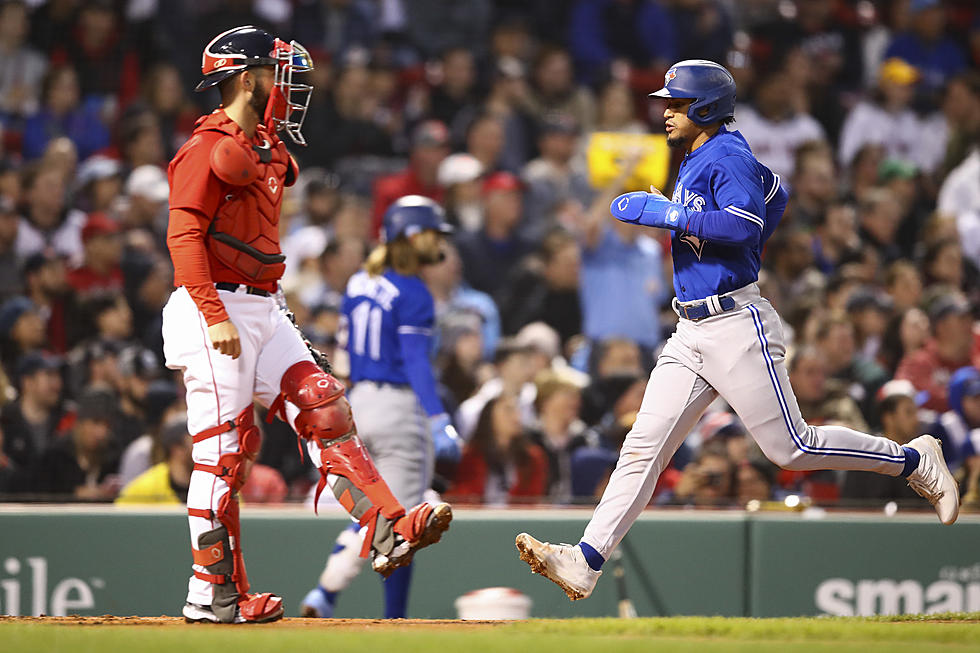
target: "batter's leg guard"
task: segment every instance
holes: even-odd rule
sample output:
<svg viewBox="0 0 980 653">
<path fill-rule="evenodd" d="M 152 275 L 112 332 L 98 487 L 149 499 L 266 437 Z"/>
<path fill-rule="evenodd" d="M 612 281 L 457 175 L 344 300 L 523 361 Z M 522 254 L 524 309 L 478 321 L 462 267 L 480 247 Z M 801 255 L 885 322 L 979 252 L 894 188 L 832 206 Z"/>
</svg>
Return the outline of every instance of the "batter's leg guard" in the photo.
<svg viewBox="0 0 980 653">
<path fill-rule="evenodd" d="M 361 558 L 374 551 L 375 570 L 385 574 L 411 561 L 410 553 L 437 540 L 447 528 L 452 513 L 447 504 L 440 512 L 441 518 L 433 521 L 433 528 L 428 528 L 426 518 L 434 511 L 426 503 L 407 514 L 378 472 L 357 433 L 350 406 L 344 395 L 344 385 L 310 361 L 301 361 L 288 368 L 281 381 L 281 393 L 270 408 L 268 420 L 278 414 L 285 420 L 285 400 L 293 403 L 300 411 L 295 420 L 295 428 L 300 437 L 314 441 L 319 449 L 321 477 L 314 500 L 315 506 L 330 474 L 339 477 L 331 489 L 339 502 L 361 525 L 367 527 Z M 421 520 L 423 524 L 419 527 L 421 506 L 427 507 Z M 408 544 L 406 534 L 415 538 Z M 377 563 L 380 557 L 383 561 L 380 570 Z"/>
<path fill-rule="evenodd" d="M 238 428 L 238 451 L 221 455 L 216 466 L 196 462 L 193 469 L 213 474 L 227 483 L 229 491 L 220 499 L 217 510 L 188 508 L 189 515 L 219 521 L 222 526 L 201 534 L 198 539 L 199 549 L 192 549 L 195 564 L 205 566 L 206 572 L 194 571 L 195 576 L 212 584 L 213 595 L 211 611 L 221 623 L 245 622 L 262 622 L 276 620 L 283 615 L 282 597 L 270 593 L 250 594 L 241 541 L 239 506 L 237 494 L 247 478 L 248 462 L 254 460 L 260 448 L 261 436 L 253 421 L 253 412 L 251 404 L 233 420 L 195 435 L 194 443 Z"/>
</svg>

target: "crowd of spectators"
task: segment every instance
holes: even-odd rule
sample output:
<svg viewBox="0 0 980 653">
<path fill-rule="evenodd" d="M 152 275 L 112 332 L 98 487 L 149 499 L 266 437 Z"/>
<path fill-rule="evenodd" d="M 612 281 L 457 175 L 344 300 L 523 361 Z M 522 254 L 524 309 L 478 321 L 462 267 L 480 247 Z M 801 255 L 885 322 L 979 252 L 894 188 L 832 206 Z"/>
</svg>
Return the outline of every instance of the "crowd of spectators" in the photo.
<svg viewBox="0 0 980 653">
<path fill-rule="evenodd" d="M 936 433 L 974 506 L 980 462 L 980 10 L 969 0 L 363 0 L 3 0 L 0 14 L 0 500 L 180 501 L 185 494 L 191 466 L 180 378 L 163 367 L 159 316 L 173 286 L 166 246 L 167 163 L 217 96 L 192 94 L 202 48 L 212 36 L 236 25 L 253 24 L 304 44 L 315 57 L 314 90 L 304 130 L 309 146 L 291 148 L 303 171 L 282 205 L 282 246 L 289 259 L 282 287 L 303 332 L 332 358 L 338 377 L 346 368 L 339 305 L 347 282 L 376 243 L 381 216 L 391 200 L 412 192 L 434 198 L 457 228 L 442 261 L 423 272 L 438 309 L 436 365 L 445 401 L 466 444 L 458 467 L 438 469 L 439 489 L 454 500 L 498 505 L 519 502 L 590 503 L 599 496 L 640 406 L 647 375 L 674 323 L 668 234 L 616 222 L 607 212 L 639 158 L 626 156 L 614 180 L 597 185 L 587 165 L 594 133 L 663 134 L 662 104 L 647 99 L 674 60 L 704 57 L 727 65 L 739 83 L 736 123 L 760 160 L 779 174 L 792 195 L 784 219 L 764 251 L 760 286 L 784 320 L 791 382 L 809 423 L 840 423 L 904 442 L 924 432 Z M 712 405 L 659 480 L 654 502 L 688 505 L 767 505 L 793 494 L 828 503 L 904 501 L 912 496 L 900 481 L 861 474 L 785 472 L 767 462 L 722 400 Z M 303 498 L 314 480 L 286 425 L 264 425 L 264 446 L 243 493 L 248 503 Z"/>
</svg>

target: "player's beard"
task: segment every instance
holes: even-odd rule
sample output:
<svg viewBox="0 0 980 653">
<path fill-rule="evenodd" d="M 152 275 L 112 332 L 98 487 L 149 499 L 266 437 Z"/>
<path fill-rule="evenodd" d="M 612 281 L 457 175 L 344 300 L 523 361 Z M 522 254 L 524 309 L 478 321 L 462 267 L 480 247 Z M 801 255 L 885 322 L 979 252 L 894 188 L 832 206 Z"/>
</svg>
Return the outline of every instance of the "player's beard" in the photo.
<svg viewBox="0 0 980 653">
<path fill-rule="evenodd" d="M 446 256 L 444 252 L 440 248 L 433 251 L 418 252 L 418 260 L 421 265 L 430 265 L 442 262 Z"/>
<path fill-rule="evenodd" d="M 249 106 L 257 115 L 260 122 L 264 120 L 266 108 L 269 101 L 270 93 L 259 85 L 257 83 L 249 102 Z"/>
<path fill-rule="evenodd" d="M 668 146 L 672 148 L 679 149 L 683 149 L 687 147 L 687 139 L 682 135 L 676 133 L 676 132 L 668 135 L 666 141 Z"/>
</svg>

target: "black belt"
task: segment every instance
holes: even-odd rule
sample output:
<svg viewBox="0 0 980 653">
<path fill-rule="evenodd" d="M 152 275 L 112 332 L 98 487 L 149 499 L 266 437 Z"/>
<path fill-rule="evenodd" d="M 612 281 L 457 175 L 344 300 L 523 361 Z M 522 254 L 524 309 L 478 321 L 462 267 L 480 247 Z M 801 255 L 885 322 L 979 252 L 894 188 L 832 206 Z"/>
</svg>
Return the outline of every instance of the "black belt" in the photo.
<svg viewBox="0 0 980 653">
<path fill-rule="evenodd" d="M 214 284 L 217 289 L 232 292 L 237 291 L 241 284 L 226 282 L 218 282 Z M 265 297 L 269 297 L 271 293 L 265 290 L 251 286 L 245 285 L 247 295 L 248 294 Z"/>
<path fill-rule="evenodd" d="M 720 313 L 717 311 L 712 314 L 708 301 L 707 300 L 685 305 L 678 303 L 677 306 L 680 316 L 692 321 L 697 321 Z M 725 296 L 718 299 L 721 312 L 725 312 L 733 310 L 736 306 L 736 301 L 731 297 Z"/>
</svg>

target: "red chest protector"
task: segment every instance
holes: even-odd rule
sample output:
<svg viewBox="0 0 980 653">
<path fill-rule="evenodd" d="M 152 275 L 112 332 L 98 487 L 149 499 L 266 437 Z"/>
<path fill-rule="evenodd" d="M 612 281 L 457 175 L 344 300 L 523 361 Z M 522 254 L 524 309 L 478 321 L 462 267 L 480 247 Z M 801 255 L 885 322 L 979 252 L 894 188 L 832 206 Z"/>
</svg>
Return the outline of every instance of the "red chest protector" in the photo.
<svg viewBox="0 0 980 653">
<path fill-rule="evenodd" d="M 298 168 L 280 139 L 263 125 L 257 127 L 255 138 L 251 142 L 236 123 L 222 111 L 217 111 L 199 120 L 195 132 L 216 131 L 225 134 L 215 145 L 210 156 L 211 171 L 227 186 L 224 198 L 210 225 L 206 241 L 208 249 L 218 260 L 256 282 L 268 282 L 280 279 L 285 269 L 285 257 L 280 250 L 278 225 L 284 187 L 294 184 Z"/>
</svg>

